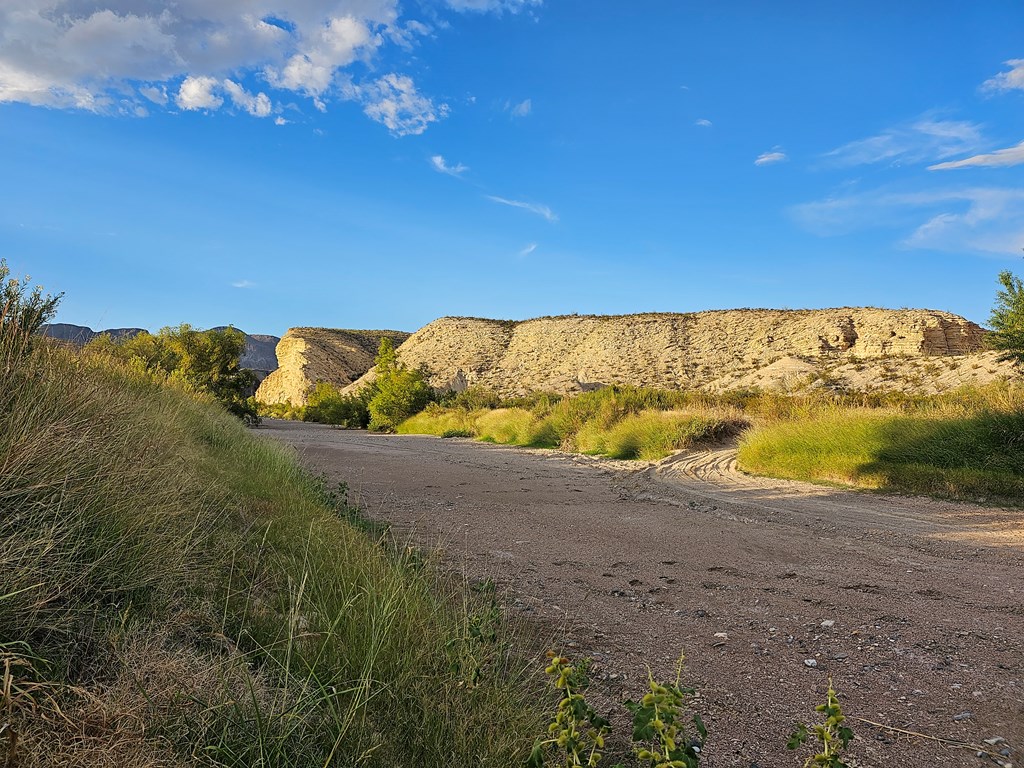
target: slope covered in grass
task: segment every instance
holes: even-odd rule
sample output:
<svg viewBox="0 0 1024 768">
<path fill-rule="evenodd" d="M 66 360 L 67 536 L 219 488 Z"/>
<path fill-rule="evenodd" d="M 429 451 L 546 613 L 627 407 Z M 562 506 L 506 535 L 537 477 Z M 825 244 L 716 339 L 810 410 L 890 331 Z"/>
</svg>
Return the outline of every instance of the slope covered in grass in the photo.
<svg viewBox="0 0 1024 768">
<path fill-rule="evenodd" d="M 153 382 L 101 357 L 83 358 L 65 350 L 41 348 L 22 354 L 6 332 L 0 340 L 0 671 L 10 673 L 0 697 L 5 726 L 0 735 L 0 764 L 8 756 L 19 765 L 134 766 L 514 765 L 539 724 L 531 678 L 509 658 L 504 625 L 487 641 L 469 629 L 494 612 L 490 597 L 469 598 L 440 579 L 416 553 L 396 553 L 349 523 L 353 511 L 300 469 L 288 450 L 256 437 L 216 404 Z"/>
</svg>

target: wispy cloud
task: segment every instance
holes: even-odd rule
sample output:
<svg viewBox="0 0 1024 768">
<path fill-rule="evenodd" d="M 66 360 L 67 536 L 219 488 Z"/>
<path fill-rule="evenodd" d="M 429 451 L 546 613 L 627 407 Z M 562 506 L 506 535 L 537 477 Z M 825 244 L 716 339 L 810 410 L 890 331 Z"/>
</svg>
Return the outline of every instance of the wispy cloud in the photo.
<svg viewBox="0 0 1024 768">
<path fill-rule="evenodd" d="M 523 209 L 540 216 L 553 223 L 558 221 L 558 217 L 547 205 L 538 204 L 522 201 L 508 199 L 492 195 L 486 195 L 487 199 L 500 204 Z"/>
<path fill-rule="evenodd" d="M 714 124 L 710 120 L 702 118 L 695 121 L 695 126 L 710 128 Z"/>
<path fill-rule="evenodd" d="M 543 5 L 543 0 L 446 0 L 448 6 L 459 11 L 486 12 L 507 12 L 515 14 L 527 8 Z"/>
<path fill-rule="evenodd" d="M 827 153 L 824 157 L 827 164 L 838 167 L 848 167 L 886 162 L 893 165 L 941 160 L 954 156 L 979 150 L 984 142 L 980 124 L 964 121 L 942 120 L 926 114 L 909 124 L 894 127 L 873 136 L 847 143 Z"/>
<path fill-rule="evenodd" d="M 755 166 L 762 166 L 774 164 L 786 161 L 788 157 L 784 151 L 777 147 L 771 151 L 762 153 L 754 161 Z"/>
<path fill-rule="evenodd" d="M 435 170 L 441 173 L 456 177 L 460 177 L 462 173 L 470 169 L 461 163 L 457 163 L 449 166 L 445 159 L 442 155 L 435 155 L 430 158 L 430 163 Z"/>
<path fill-rule="evenodd" d="M 527 256 L 531 254 L 538 248 L 538 244 L 535 242 L 529 244 L 519 251 L 519 256 L 523 257 Z"/>
<path fill-rule="evenodd" d="M 1002 92 L 1012 90 L 1024 90 L 1024 59 L 1013 59 L 1005 62 L 1006 66 L 1011 67 L 1008 71 L 999 73 L 982 84 L 981 90 L 991 92 Z"/>
<path fill-rule="evenodd" d="M 505 110 L 513 117 L 520 118 L 528 116 L 532 110 L 532 100 L 529 98 L 515 104 L 507 100 L 505 104 Z"/>
<path fill-rule="evenodd" d="M 1009 167 L 1024 163 L 1024 141 L 1012 147 L 998 150 L 990 153 L 981 154 L 955 161 L 950 161 L 929 166 L 927 170 L 947 170 L 971 167 Z"/>
<path fill-rule="evenodd" d="M 255 287 L 255 283 L 247 279 L 236 281 L 231 283 L 231 286 L 237 289 L 246 289 L 250 288 Z"/>
<path fill-rule="evenodd" d="M 966 187 L 934 191 L 902 193 L 878 190 L 803 204 L 790 209 L 794 219 L 808 230 L 823 236 L 834 236 L 874 228 L 891 229 L 898 233 L 896 243 L 905 248 L 1018 256 L 1024 244 L 1024 189 L 992 187 Z"/>
</svg>

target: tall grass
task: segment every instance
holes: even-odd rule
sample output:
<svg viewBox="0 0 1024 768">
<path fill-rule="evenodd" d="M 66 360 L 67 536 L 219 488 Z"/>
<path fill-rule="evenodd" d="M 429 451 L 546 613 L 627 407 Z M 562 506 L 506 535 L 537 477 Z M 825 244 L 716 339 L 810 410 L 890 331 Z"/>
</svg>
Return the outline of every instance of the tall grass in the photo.
<svg viewBox="0 0 1024 768">
<path fill-rule="evenodd" d="M 541 448 L 558 448 L 614 458 L 656 460 L 690 446 L 735 434 L 747 424 L 738 409 L 730 405 L 714 407 L 707 398 L 696 393 L 674 392 L 627 387 L 609 387 L 573 397 L 562 397 L 543 394 L 510 402 L 506 407 L 473 410 L 434 405 L 400 425 L 398 433 L 469 436 L 485 442 Z"/>
<path fill-rule="evenodd" d="M 102 358 L 83 358 L 62 349 L 11 350 L 0 337 L 0 382 L 0 671 L 9 681 L 0 690 L 0 712 L 9 713 L 9 725 L 0 735 L 0 765 L 9 753 L 21 765 L 149 766 L 194 764 L 240 766 L 351 765 L 515 765 L 539 723 L 533 678 L 514 660 L 504 622 L 491 643 L 465 641 L 478 606 L 419 557 L 381 544 L 346 522 L 352 512 L 298 467 L 290 451 L 253 435 L 215 403 L 159 385 Z"/>
<path fill-rule="evenodd" d="M 1019 502 L 1024 496 L 1024 411 L 982 411 L 970 415 L 946 416 L 947 404 L 939 404 L 926 415 L 891 412 L 848 411 L 822 415 L 803 421 L 778 423 L 752 431 L 741 441 L 738 457 L 740 467 L 746 471 L 794 479 L 831 482 L 891 491 L 965 499 L 992 497 Z M 963 406 L 950 404 L 957 412 Z"/>
</svg>

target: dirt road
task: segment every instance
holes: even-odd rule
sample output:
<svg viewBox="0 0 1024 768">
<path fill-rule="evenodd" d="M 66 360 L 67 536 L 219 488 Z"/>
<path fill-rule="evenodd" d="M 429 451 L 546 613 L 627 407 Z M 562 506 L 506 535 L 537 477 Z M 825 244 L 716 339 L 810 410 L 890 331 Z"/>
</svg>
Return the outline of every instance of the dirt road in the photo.
<svg viewBox="0 0 1024 768">
<path fill-rule="evenodd" d="M 656 675 L 668 677 L 680 649 L 687 651 L 687 680 L 701 689 L 700 709 L 710 729 L 704 764 L 742 768 L 803 765 L 783 744 L 795 718 L 810 720 L 832 677 L 848 714 L 901 729 L 979 745 L 992 755 L 851 721 L 858 737 L 850 747 L 858 765 L 908 767 L 1021 765 L 1024 748 L 1024 512 L 850 492 L 738 474 L 730 451 L 684 454 L 653 466 L 425 437 L 379 436 L 290 422 L 269 421 L 261 433 L 296 446 L 307 466 L 349 483 L 368 513 L 417 543 L 439 547 L 473 578 L 494 577 L 512 609 L 559 629 L 569 655 L 592 655 L 603 701 L 642 694 L 648 664 Z"/>
</svg>

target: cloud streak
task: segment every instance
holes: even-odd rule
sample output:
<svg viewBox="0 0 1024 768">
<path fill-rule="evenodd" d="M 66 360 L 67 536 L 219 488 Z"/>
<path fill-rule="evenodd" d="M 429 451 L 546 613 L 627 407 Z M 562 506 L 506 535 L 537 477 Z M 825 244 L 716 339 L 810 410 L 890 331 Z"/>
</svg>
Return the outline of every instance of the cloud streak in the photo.
<svg viewBox="0 0 1024 768">
<path fill-rule="evenodd" d="M 870 229 L 890 229 L 899 233 L 897 243 L 904 248 L 954 252 L 967 252 L 1002 255 L 1018 255 L 1024 244 L 1024 190 L 998 187 L 966 187 L 924 192 L 897 193 L 880 190 L 842 197 L 835 197 L 796 206 L 789 212 L 802 227 L 821 236 L 837 236 Z"/>
<path fill-rule="evenodd" d="M 1011 69 L 996 75 L 983 83 L 980 89 L 984 92 L 1003 92 L 1011 90 L 1024 90 L 1024 59 L 1015 59 L 1004 62 Z"/>
<path fill-rule="evenodd" d="M 984 142 L 980 125 L 971 122 L 936 119 L 928 114 L 909 124 L 894 127 L 873 136 L 847 143 L 827 153 L 824 157 L 826 164 L 837 167 L 850 167 L 887 162 L 892 165 L 942 160 L 952 156 L 978 151 Z"/>
<path fill-rule="evenodd" d="M 955 161 L 941 163 L 929 166 L 927 170 L 948 170 L 972 167 L 1010 167 L 1024 163 L 1024 141 L 1012 147 L 998 150 L 990 153 L 981 154 Z"/>
<path fill-rule="evenodd" d="M 549 207 L 545 205 L 509 199 L 493 195 L 486 195 L 485 197 L 493 202 L 512 207 L 523 209 L 540 216 L 553 224 L 558 221 L 558 217 Z"/>
<path fill-rule="evenodd" d="M 757 166 L 762 166 L 780 163 L 788 160 L 786 153 L 777 148 L 772 151 L 763 153 L 754 160 L 754 164 Z"/>
<path fill-rule="evenodd" d="M 430 158 L 430 162 L 435 171 L 455 177 L 460 177 L 462 173 L 470 169 L 461 163 L 457 163 L 449 166 L 445 159 L 442 155 L 435 155 Z"/>
</svg>

